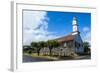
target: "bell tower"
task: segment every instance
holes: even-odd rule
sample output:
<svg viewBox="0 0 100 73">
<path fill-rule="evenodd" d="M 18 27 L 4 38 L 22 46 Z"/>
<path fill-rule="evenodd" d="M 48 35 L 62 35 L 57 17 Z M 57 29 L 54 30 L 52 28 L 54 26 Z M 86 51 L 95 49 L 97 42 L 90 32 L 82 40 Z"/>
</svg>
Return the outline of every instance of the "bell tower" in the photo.
<svg viewBox="0 0 100 73">
<path fill-rule="evenodd" d="M 74 35 L 79 34 L 78 27 L 78 22 L 76 17 L 73 17 L 72 23 L 73 29 L 72 35 Z"/>
</svg>

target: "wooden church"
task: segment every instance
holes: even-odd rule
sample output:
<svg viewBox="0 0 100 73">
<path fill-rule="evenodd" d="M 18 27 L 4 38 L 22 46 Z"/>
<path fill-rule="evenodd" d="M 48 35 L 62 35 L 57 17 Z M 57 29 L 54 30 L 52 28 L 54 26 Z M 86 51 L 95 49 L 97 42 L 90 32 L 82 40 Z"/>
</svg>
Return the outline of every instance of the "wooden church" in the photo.
<svg viewBox="0 0 100 73">
<path fill-rule="evenodd" d="M 57 55 L 68 56 L 68 55 L 76 53 L 76 54 L 80 54 L 84 53 L 83 42 L 81 38 L 80 33 L 78 30 L 78 25 L 77 18 L 75 17 L 73 17 L 72 24 L 73 28 L 73 32 L 66 36 L 60 37 L 61 38 L 52 39 L 57 41 L 59 41 L 57 42 L 61 45 L 59 46 L 61 47 L 55 48 L 52 49 L 52 53 L 53 55 Z M 50 53 L 49 52 L 49 48 L 44 48 L 39 52 L 46 54 Z"/>
<path fill-rule="evenodd" d="M 65 47 L 72 50 L 76 53 L 83 53 L 84 52 L 83 43 L 82 39 L 81 38 L 80 33 L 78 29 L 78 22 L 76 17 L 73 17 L 72 24 L 73 28 L 73 32 L 66 36 L 55 39 L 63 46 L 61 47 Z"/>
</svg>

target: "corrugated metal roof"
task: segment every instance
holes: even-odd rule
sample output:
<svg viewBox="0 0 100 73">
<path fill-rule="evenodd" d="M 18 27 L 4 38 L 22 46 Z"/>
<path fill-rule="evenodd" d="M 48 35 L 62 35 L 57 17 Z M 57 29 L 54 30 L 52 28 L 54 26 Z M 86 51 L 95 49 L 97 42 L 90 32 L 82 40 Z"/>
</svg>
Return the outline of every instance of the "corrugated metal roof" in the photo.
<svg viewBox="0 0 100 73">
<path fill-rule="evenodd" d="M 56 40 L 59 42 L 66 42 L 74 40 L 74 35 L 70 35 L 72 34 L 62 37 L 55 39 Z"/>
</svg>

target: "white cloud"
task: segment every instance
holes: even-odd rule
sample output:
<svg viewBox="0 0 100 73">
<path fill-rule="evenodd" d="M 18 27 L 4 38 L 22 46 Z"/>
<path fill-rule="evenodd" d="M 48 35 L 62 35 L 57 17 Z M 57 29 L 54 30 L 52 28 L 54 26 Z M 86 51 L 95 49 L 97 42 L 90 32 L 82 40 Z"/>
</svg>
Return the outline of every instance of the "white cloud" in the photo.
<svg viewBox="0 0 100 73">
<path fill-rule="evenodd" d="M 83 30 L 83 32 L 88 32 L 89 30 L 89 28 L 88 27 L 84 27 Z"/>
<path fill-rule="evenodd" d="M 23 24 L 23 28 L 34 29 L 41 25 L 43 22 L 44 20 L 45 22 L 47 13 L 44 11 L 24 11 L 23 14 L 24 21 L 23 22 L 24 26 Z M 46 26 L 46 25 L 45 24 L 45 26 Z"/>
<path fill-rule="evenodd" d="M 89 32 L 85 35 L 84 40 L 84 41 L 89 42 L 91 45 L 91 33 Z"/>
<path fill-rule="evenodd" d="M 28 44 L 28 45 L 33 41 L 40 41 L 45 40 L 52 39 L 56 37 L 56 35 L 54 35 L 54 32 L 49 32 L 48 29 L 48 24 L 49 18 L 47 16 L 47 12 L 43 11 L 24 11 L 23 14 L 23 44 Z"/>
<path fill-rule="evenodd" d="M 90 45 L 91 43 L 91 32 L 89 28 L 88 27 L 84 27 L 83 29 L 83 33 L 84 37 L 83 35 L 83 41 L 88 42 L 89 42 Z"/>
</svg>

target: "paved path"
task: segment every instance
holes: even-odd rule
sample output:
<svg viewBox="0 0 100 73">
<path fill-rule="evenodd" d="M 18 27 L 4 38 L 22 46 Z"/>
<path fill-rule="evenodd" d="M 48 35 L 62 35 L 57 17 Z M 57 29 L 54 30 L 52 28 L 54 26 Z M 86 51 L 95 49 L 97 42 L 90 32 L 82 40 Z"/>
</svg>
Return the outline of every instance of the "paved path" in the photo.
<svg viewBox="0 0 100 73">
<path fill-rule="evenodd" d="M 30 56 L 23 55 L 23 62 L 34 62 L 47 61 L 53 61 L 49 59 L 39 58 L 34 58 Z"/>
<path fill-rule="evenodd" d="M 92 58 L 88 55 L 84 55 L 86 56 L 81 56 L 75 58 L 77 59 L 88 59 Z"/>
</svg>

